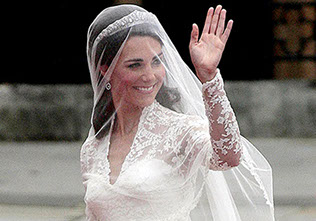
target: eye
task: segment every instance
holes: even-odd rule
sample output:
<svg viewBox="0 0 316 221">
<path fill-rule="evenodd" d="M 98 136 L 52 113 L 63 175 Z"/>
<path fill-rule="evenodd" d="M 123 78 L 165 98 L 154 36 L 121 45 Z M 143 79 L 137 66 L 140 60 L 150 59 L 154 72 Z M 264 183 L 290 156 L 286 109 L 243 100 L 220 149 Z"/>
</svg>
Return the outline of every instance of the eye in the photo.
<svg viewBox="0 0 316 221">
<path fill-rule="evenodd" d="M 141 64 L 139 63 L 135 63 L 128 65 L 128 68 L 133 69 L 134 69 L 141 66 Z"/>
<path fill-rule="evenodd" d="M 160 65 L 161 64 L 161 60 L 160 59 L 156 57 L 153 61 L 152 63 L 155 65 Z"/>
</svg>

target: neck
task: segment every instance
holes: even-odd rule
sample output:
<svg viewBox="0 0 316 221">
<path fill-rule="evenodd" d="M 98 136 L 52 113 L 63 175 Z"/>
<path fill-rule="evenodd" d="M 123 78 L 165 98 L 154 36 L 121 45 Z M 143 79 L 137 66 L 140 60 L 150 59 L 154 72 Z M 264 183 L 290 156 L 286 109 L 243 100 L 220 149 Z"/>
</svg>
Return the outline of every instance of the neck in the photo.
<svg viewBox="0 0 316 221">
<path fill-rule="evenodd" d="M 114 132 L 120 134 L 120 136 L 130 135 L 132 133 L 136 131 L 140 118 L 143 109 L 139 107 L 128 105 L 120 105 L 120 107 L 116 108 L 117 112 L 117 117 L 114 124 Z"/>
</svg>

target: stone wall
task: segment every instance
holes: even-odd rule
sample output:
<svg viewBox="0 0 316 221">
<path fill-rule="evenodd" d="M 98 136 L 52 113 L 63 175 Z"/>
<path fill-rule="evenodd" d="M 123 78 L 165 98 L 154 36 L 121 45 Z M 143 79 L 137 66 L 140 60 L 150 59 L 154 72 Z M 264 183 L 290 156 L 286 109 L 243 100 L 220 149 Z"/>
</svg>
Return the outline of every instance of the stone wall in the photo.
<svg viewBox="0 0 316 221">
<path fill-rule="evenodd" d="M 316 88 L 311 86 L 310 82 L 302 80 L 288 80 L 284 81 L 268 81 L 246 82 L 226 82 L 226 90 L 232 106 L 235 111 L 240 127 L 242 134 L 248 137 L 316 137 Z"/>
<path fill-rule="evenodd" d="M 90 116 L 92 108 L 92 88 L 88 85 L 0 85 L 0 140 L 11 141 L 42 140 L 70 140 L 68 141 L 82 140 L 86 138 L 90 125 Z M 246 82 L 245 81 L 225 82 L 225 86 L 227 93 L 237 117 L 241 130 L 242 134 L 247 137 L 316 137 L 316 88 L 311 87 L 310 81 L 304 80 L 288 80 L 284 81 L 268 81 Z"/>
<path fill-rule="evenodd" d="M 15 140 L 19 141 L 30 140 L 82 140 L 86 135 L 89 128 L 89 120 L 92 107 L 92 91 L 89 85 L 45 85 L 41 86 L 29 85 L 0 85 L 0 140 Z"/>
</svg>

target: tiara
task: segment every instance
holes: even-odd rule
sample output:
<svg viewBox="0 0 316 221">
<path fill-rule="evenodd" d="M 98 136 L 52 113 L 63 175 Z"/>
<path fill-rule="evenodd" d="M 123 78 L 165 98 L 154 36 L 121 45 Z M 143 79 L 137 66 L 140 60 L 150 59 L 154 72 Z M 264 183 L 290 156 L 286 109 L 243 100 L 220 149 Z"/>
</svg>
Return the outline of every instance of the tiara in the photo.
<svg viewBox="0 0 316 221">
<path fill-rule="evenodd" d="M 150 23 L 154 24 L 156 22 L 154 22 L 156 17 L 155 15 L 149 12 L 141 12 L 136 10 L 131 13 L 116 21 L 108 26 L 100 32 L 100 33 L 95 40 L 95 44 L 96 44 L 101 41 L 104 37 L 114 34 L 117 32 L 130 27 L 134 25 L 145 23 Z"/>
</svg>

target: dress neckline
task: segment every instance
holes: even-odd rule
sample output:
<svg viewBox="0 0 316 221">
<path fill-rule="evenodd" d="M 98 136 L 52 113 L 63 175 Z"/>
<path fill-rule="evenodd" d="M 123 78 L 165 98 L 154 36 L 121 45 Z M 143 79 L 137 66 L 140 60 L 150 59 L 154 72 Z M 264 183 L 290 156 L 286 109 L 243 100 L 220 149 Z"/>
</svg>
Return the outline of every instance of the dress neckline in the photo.
<svg viewBox="0 0 316 221">
<path fill-rule="evenodd" d="M 158 103 L 156 100 L 149 106 L 143 108 L 137 128 L 137 130 L 130 148 L 130 150 L 126 156 L 121 166 L 120 172 L 119 173 L 114 183 L 112 185 L 111 182 L 111 175 L 110 177 L 111 171 L 110 161 L 108 158 L 110 145 L 110 141 L 113 129 L 115 119 L 115 115 L 112 119 L 108 137 L 107 138 L 107 149 L 105 157 L 107 167 L 108 167 L 107 177 L 107 181 L 109 185 L 113 187 L 114 186 L 117 184 L 120 179 L 120 178 L 122 175 L 130 165 L 129 164 L 129 159 L 132 152 L 134 148 L 135 141 L 138 136 L 141 126 L 142 125 L 143 125 L 144 120 L 148 113 L 150 113 Z"/>
</svg>

